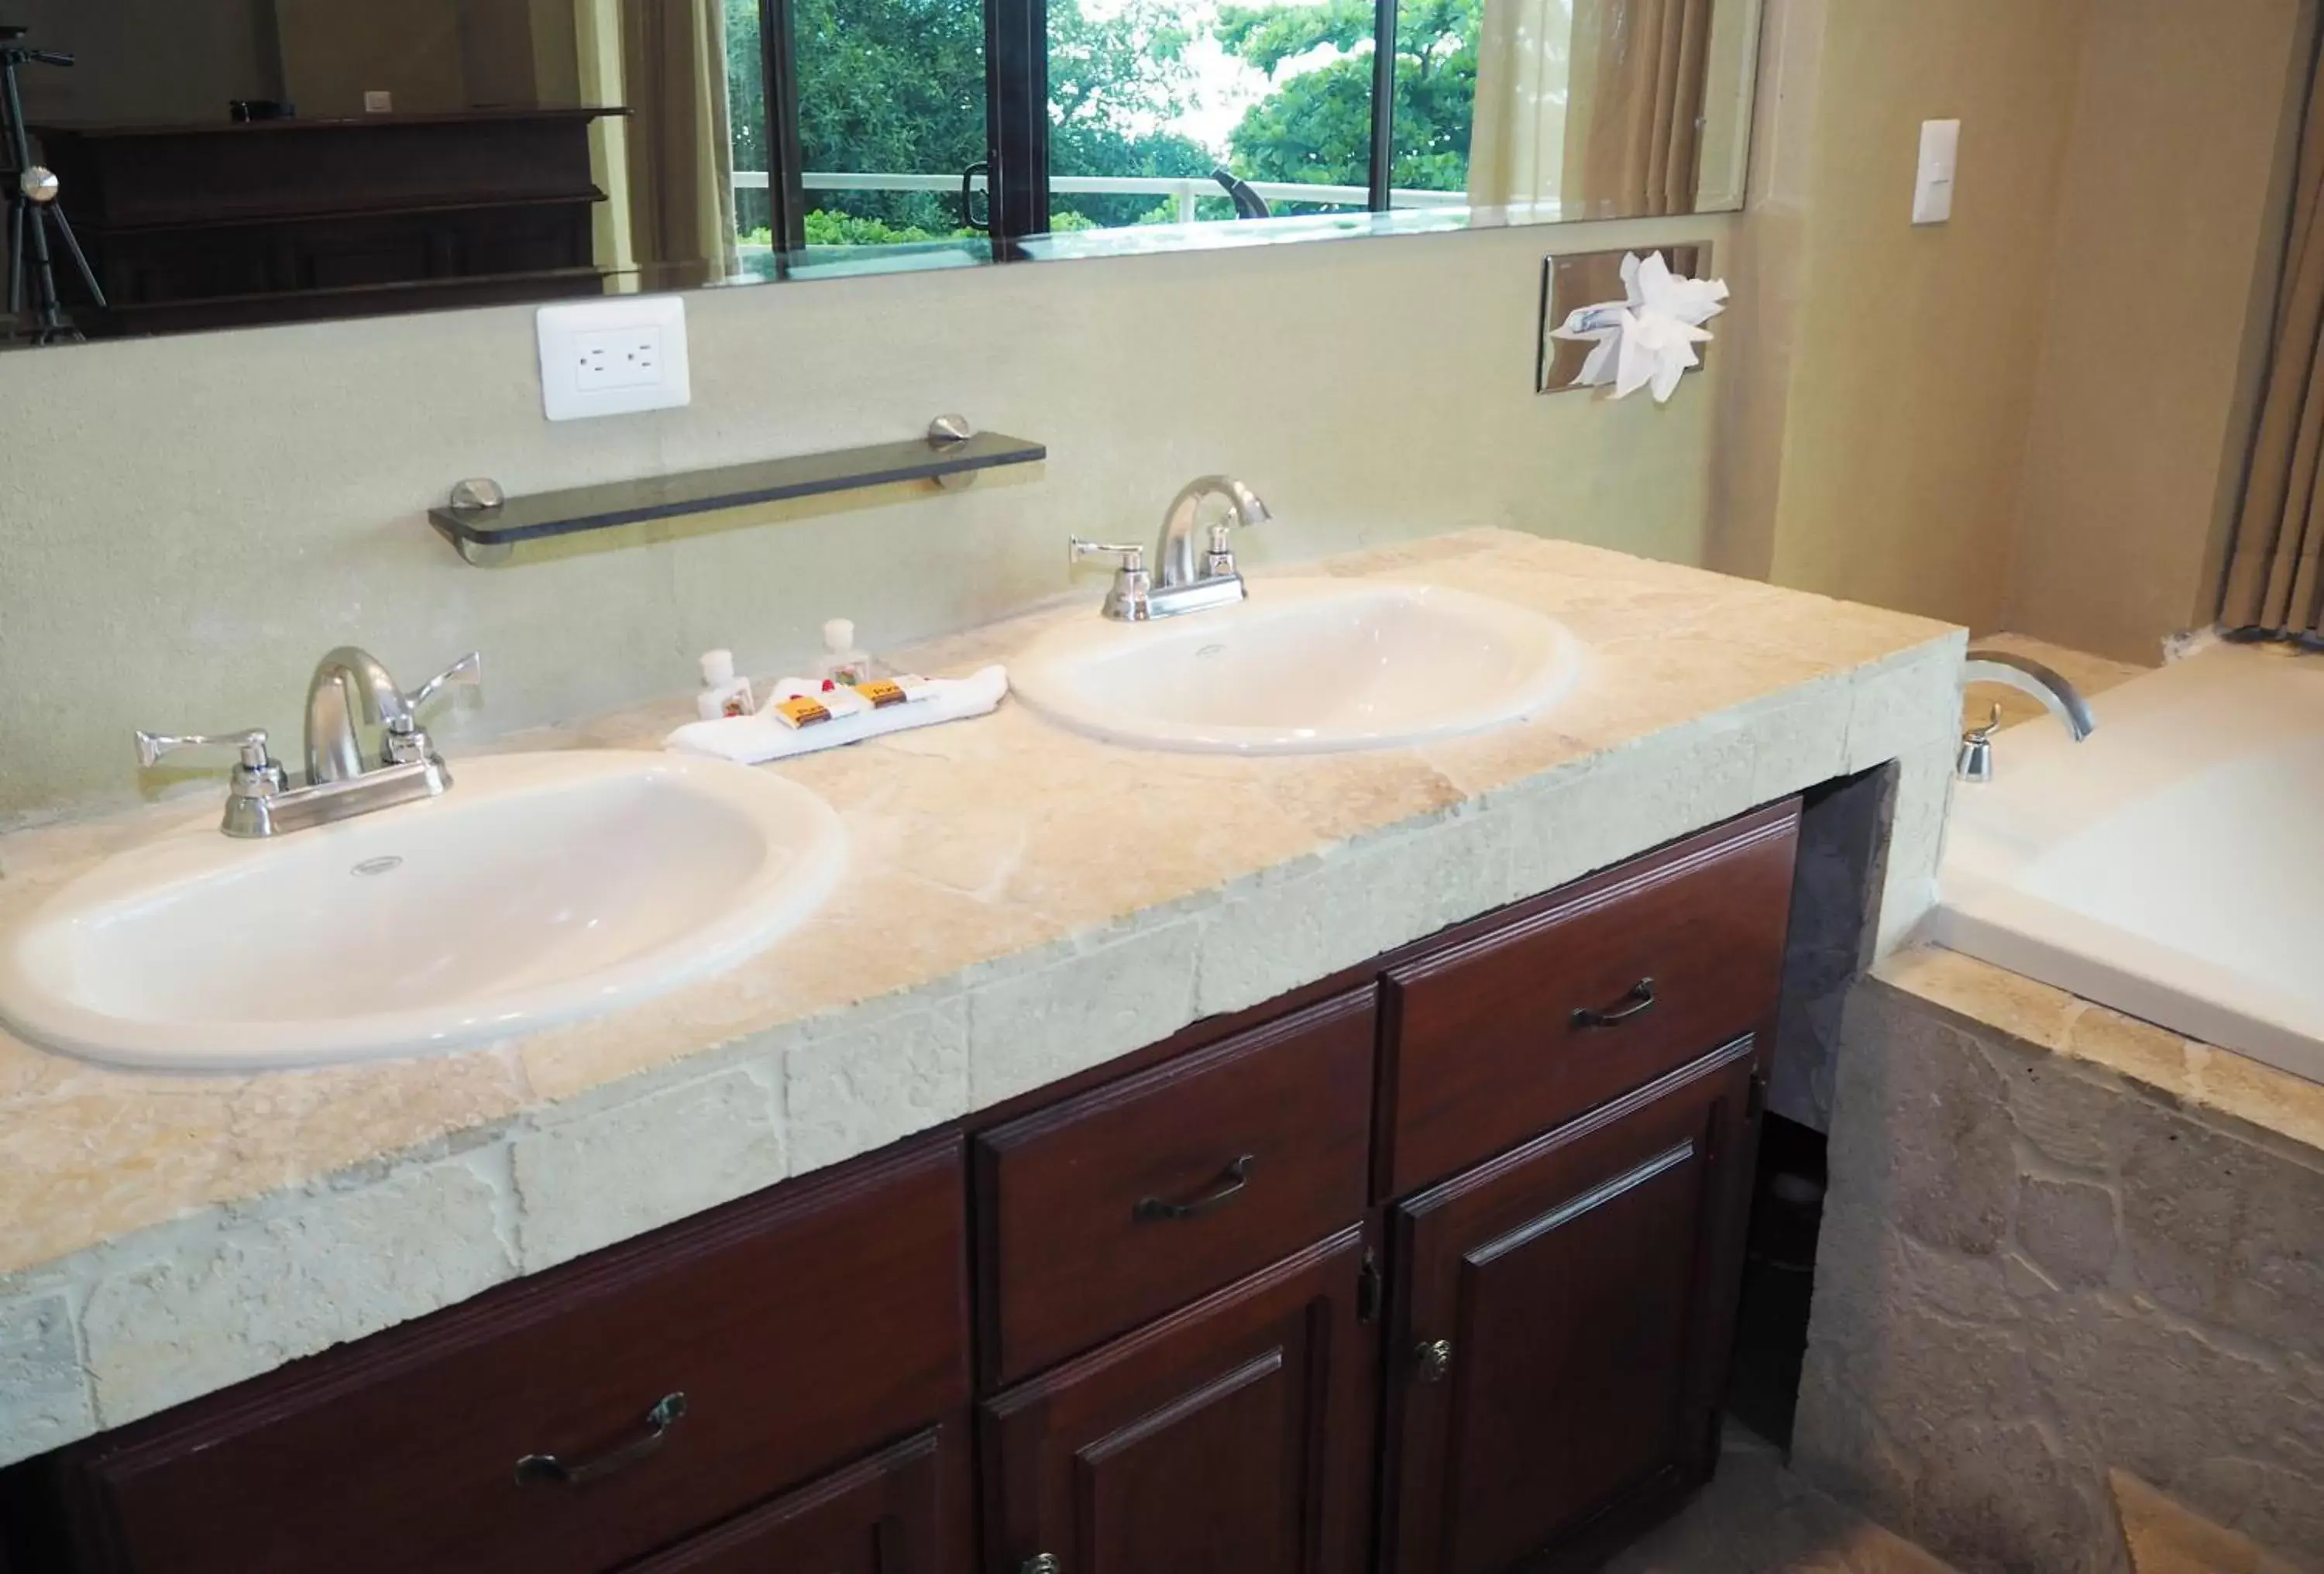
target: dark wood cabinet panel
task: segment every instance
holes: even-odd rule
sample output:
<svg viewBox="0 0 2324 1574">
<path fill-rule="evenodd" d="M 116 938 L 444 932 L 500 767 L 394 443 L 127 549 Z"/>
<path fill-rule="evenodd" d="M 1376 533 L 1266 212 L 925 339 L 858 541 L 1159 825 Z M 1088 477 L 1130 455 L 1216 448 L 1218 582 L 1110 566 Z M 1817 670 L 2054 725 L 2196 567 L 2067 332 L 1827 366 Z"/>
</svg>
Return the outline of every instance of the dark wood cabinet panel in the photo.
<svg viewBox="0 0 2324 1574">
<path fill-rule="evenodd" d="M 629 1568 L 624 1574 L 967 1574 L 972 1560 L 969 1423 L 964 1413 Z"/>
<path fill-rule="evenodd" d="M 1753 1042 L 1746 1038 L 1583 1118 L 1400 1205 L 1393 1216 L 1399 1291 L 1388 1367 L 1390 1457 L 1386 1567 L 1398 1574 L 1497 1574 L 1612 1515 L 1676 1496 L 1701 1480 L 1711 1463 L 1753 1145 Z"/>
<path fill-rule="evenodd" d="M 1003 1385 L 1126 1330 L 1361 1218 L 1366 1204 L 1375 1039 L 1374 989 L 1369 985 L 982 1135 L 973 1155 L 982 1228 L 978 1255 L 990 1320 L 983 1347 L 988 1380 Z"/>
<path fill-rule="evenodd" d="M 669 1542 L 967 1404 L 965 1210 L 961 1143 L 951 1139 L 775 1192 L 84 1445 L 66 1463 L 92 1566 L 192 1574 L 317 1570 L 601 1569 Z M 659 1439 L 649 1414 L 670 1395 L 683 1395 L 682 1417 L 661 1406 Z M 519 1459 L 549 1453 L 580 1481 Z"/>
<path fill-rule="evenodd" d="M 1762 1026 L 1774 1014 L 1785 939 L 1799 815 L 1795 801 L 1749 815 L 1577 886 L 1570 899 L 1391 970 L 1386 977 L 1382 1198 L 1406 1194 L 1650 1081 L 1715 1045 Z"/>
<path fill-rule="evenodd" d="M 987 1403 L 980 1421 L 988 1567 L 1014 1573 L 1045 1551 L 1061 1574 L 1357 1574 L 1366 1561 L 1377 1363 L 1374 1329 L 1360 1317 L 1366 1250 L 1363 1230 L 1353 1227 L 1259 1274 Z"/>
</svg>

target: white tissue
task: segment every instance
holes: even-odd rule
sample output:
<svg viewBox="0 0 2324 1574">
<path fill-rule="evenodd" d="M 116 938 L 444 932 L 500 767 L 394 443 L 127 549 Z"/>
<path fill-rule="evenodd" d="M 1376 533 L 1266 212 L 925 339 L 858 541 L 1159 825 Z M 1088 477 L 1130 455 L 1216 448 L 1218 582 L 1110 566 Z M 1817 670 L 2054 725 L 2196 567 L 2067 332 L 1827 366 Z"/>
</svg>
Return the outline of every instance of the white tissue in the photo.
<svg viewBox="0 0 2324 1574">
<path fill-rule="evenodd" d="M 1573 386 L 1596 386 L 1612 382 L 1615 399 L 1649 386 L 1656 403 L 1667 402 L 1685 371 L 1701 364 L 1693 345 L 1713 338 L 1701 325 L 1722 311 L 1729 290 L 1723 280 L 1696 280 L 1673 274 L 1658 252 L 1644 256 L 1627 254 L 1620 268 L 1628 299 L 1575 308 L 1551 336 L 1566 341 L 1596 342 Z"/>
<path fill-rule="evenodd" d="M 757 714 L 691 723 L 675 729 L 664 741 L 665 750 L 711 756 L 748 765 L 835 747 L 876 735 L 984 714 L 995 709 L 1009 689 L 1005 668 L 996 664 L 964 678 L 930 680 L 931 695 L 924 699 L 865 711 L 801 728 L 790 728 L 765 709 Z M 774 698 L 789 692 L 778 684 Z"/>
</svg>

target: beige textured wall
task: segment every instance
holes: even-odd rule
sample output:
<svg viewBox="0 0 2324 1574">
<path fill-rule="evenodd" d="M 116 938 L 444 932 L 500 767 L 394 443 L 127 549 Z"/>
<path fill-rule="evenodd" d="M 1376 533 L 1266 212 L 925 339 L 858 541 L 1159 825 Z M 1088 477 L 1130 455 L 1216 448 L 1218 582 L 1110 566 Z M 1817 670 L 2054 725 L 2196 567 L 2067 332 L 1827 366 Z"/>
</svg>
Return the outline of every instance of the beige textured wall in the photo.
<svg viewBox="0 0 2324 1574">
<path fill-rule="evenodd" d="M 703 292 L 688 296 L 695 403 L 684 410 L 549 426 L 540 413 L 531 311 L 515 308 L 115 344 L 6 356 L 0 373 L 0 819 L 133 794 L 130 729 L 269 726 L 294 750 L 306 675 L 325 649 L 354 640 L 412 680 L 470 647 L 484 652 L 489 701 L 455 743 L 693 686 L 696 653 L 725 643 L 757 674 L 807 653 L 824 617 L 853 614 L 871 648 L 985 620 L 1075 585 L 1095 603 L 1102 578 L 1067 579 L 1065 535 L 1148 538 L 1175 488 L 1209 469 L 1244 475 L 1277 514 L 1246 544 L 1253 561 L 1284 560 L 1477 523 L 1504 523 L 1687 562 L 1703 555 L 1716 360 L 1668 406 L 1532 393 L 1541 257 L 1555 248 L 1727 235 L 1731 218 L 1443 235 Z M 1053 456 L 1039 474 L 952 496 L 884 497 L 788 523 L 494 570 L 467 567 L 424 525 L 424 510 L 461 476 L 492 474 L 517 492 L 916 435 L 936 412 L 960 410 L 982 426 L 1047 440 Z"/>
<path fill-rule="evenodd" d="M 1729 348 L 1742 359 L 1720 415 L 1712 566 L 1992 629 L 2008 627 L 2080 648 L 2151 662 L 2160 635 L 2205 619 L 2264 353 L 2300 76 L 2315 1 L 2015 0 L 1768 0 L 1749 211 L 1723 263 L 1738 279 Z M 1951 116 L 1964 121 L 1953 221 L 1932 227 L 1908 222 L 1919 122 Z"/>
<path fill-rule="evenodd" d="M 1804 198 L 1789 265 L 1796 271 L 1778 485 L 1771 519 L 1758 523 L 1766 570 L 1778 582 L 1990 628 L 2003 612 L 2016 488 L 2045 302 L 2046 262 L 2071 113 L 2085 0 L 1842 0 L 1822 11 L 1812 135 L 1793 151 Z M 1946 226 L 1914 227 L 1908 218 L 1920 122 L 1956 116 L 1964 122 L 1953 220 Z"/>
<path fill-rule="evenodd" d="M 2219 542 L 2240 482 L 2251 398 L 2262 364 L 2246 327 L 2264 327 L 2282 239 L 2279 144 L 2289 144 L 2288 77 L 2300 65 L 2302 0 L 2108 0 L 2090 10 L 2047 292 L 2047 322 L 2034 389 L 2007 626 L 2077 648 L 2152 663 L 2165 633 L 2211 621 Z"/>
</svg>

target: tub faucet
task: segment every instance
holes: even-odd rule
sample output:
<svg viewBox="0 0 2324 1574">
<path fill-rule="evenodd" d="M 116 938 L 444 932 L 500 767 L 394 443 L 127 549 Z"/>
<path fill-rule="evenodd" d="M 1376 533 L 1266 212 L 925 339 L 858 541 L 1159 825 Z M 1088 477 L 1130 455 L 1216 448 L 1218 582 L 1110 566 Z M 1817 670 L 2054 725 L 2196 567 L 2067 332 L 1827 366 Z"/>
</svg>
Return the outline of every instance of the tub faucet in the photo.
<svg viewBox="0 0 2324 1574">
<path fill-rule="evenodd" d="M 1231 548 L 1231 528 L 1254 526 L 1271 518 L 1266 504 L 1243 483 L 1231 477 L 1215 474 L 1200 477 L 1182 488 L 1168 508 L 1155 550 L 1154 569 L 1148 573 L 1142 548 L 1108 545 L 1074 538 L 1069 543 L 1069 562 L 1093 556 L 1111 556 L 1118 560 L 1115 580 L 1101 610 L 1103 616 L 1119 621 L 1144 621 L 1226 605 L 1246 599 L 1247 591 Z M 1227 502 L 1228 515 L 1208 527 L 1205 549 L 1197 554 L 1195 539 L 1201 502 L 1214 495 Z"/>
<path fill-rule="evenodd" d="M 1985 681 L 2003 684 L 2035 697 L 2063 723 L 2075 741 L 2085 740 L 2098 724 L 2085 698 L 2068 678 L 2039 661 L 1999 649 L 1972 647 L 1967 654 L 1961 673 L 1963 686 Z M 1973 783 L 1989 782 L 1994 773 L 1992 733 L 2000 726 L 2000 708 L 1997 704 L 1986 723 L 1963 732 L 1955 764 L 1958 778 Z"/>
</svg>

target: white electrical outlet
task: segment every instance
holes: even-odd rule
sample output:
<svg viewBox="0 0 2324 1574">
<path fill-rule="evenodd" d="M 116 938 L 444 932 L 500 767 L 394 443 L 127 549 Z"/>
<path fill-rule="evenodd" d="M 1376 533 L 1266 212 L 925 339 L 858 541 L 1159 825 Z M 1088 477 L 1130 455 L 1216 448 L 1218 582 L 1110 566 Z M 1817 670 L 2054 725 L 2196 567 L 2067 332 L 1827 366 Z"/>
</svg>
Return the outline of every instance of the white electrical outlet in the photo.
<svg viewBox="0 0 2324 1574">
<path fill-rule="evenodd" d="M 691 401 L 683 298 L 675 294 L 615 298 L 540 308 L 536 318 L 545 416 L 551 421 L 684 406 Z"/>
</svg>

